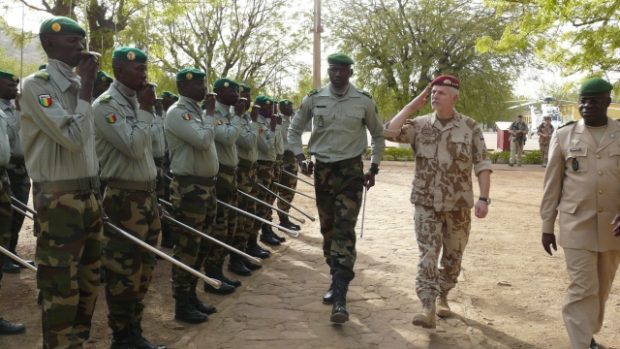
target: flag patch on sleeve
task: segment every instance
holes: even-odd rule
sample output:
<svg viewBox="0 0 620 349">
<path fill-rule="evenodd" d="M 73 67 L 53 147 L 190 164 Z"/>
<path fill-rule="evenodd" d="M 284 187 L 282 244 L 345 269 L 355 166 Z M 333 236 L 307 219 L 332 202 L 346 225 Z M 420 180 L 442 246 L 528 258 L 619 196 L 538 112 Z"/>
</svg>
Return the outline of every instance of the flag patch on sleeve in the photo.
<svg viewBox="0 0 620 349">
<path fill-rule="evenodd" d="M 45 108 L 50 108 L 48 107 L 52 106 L 52 98 L 49 94 L 38 95 L 38 100 L 40 105 Z"/>
<path fill-rule="evenodd" d="M 183 119 L 187 121 L 193 120 L 192 119 L 192 117 L 190 113 L 187 113 L 183 115 Z"/>
<path fill-rule="evenodd" d="M 112 113 L 106 116 L 106 119 L 107 123 L 112 124 L 116 123 L 116 122 L 118 119 L 116 115 Z"/>
</svg>

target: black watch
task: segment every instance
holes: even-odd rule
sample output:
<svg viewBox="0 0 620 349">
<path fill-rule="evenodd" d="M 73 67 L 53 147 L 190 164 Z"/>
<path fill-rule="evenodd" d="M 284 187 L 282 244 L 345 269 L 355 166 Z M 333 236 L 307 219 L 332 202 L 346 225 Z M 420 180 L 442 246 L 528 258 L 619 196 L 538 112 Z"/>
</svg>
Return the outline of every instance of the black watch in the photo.
<svg viewBox="0 0 620 349">
<path fill-rule="evenodd" d="M 491 203 L 491 199 L 486 197 L 479 197 L 479 201 L 483 201 L 486 202 L 487 205 L 490 205 Z"/>
</svg>

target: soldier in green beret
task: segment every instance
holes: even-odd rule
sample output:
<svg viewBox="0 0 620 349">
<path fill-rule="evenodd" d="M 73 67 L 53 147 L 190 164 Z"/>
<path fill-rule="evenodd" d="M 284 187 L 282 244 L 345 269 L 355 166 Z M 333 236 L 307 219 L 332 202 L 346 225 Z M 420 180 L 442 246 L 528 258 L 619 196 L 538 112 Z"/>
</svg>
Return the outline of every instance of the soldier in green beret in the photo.
<svg viewBox="0 0 620 349">
<path fill-rule="evenodd" d="M 105 72 L 103 71 L 98 71 L 96 77 L 95 84 L 93 92 L 93 98 L 95 99 L 98 97 L 109 88 L 113 81 L 113 78 Z"/>
<path fill-rule="evenodd" d="M 37 285 L 42 298 L 42 316 L 43 348 L 78 348 L 88 339 L 100 281 L 99 270 L 101 253 L 102 213 L 99 195 L 98 164 L 93 136 L 93 119 L 91 105 L 92 93 L 98 65 L 97 56 L 84 51 L 83 41 L 86 33 L 74 20 L 64 17 L 52 17 L 41 24 L 39 38 L 48 58 L 47 69 L 35 73 L 24 80 L 20 102 L 21 110 L 21 137 L 27 170 L 33 182 L 34 207 L 37 211 L 36 223 L 40 228 L 37 240 L 36 261 L 38 266 Z"/>
<path fill-rule="evenodd" d="M 219 163 L 214 142 L 215 132 L 212 117 L 215 106 L 214 96 L 208 96 L 206 100 L 208 105 L 207 112 L 210 116 L 203 115 L 200 104 L 205 99 L 206 89 L 204 82 L 206 74 L 199 69 L 187 68 L 179 71 L 176 76 L 178 90 L 181 96 L 178 101 L 168 110 L 165 122 L 166 138 L 170 146 L 171 172 L 173 178 L 171 182 L 171 202 L 173 206 L 171 213 L 175 219 L 211 236 L 217 208 L 215 183 L 217 179 Z M 202 303 L 196 295 L 197 278 L 173 265 L 172 274 L 172 287 L 175 300 L 175 319 L 189 323 L 199 323 L 207 321 L 208 315 L 217 311 L 213 306 Z M 180 227 L 174 227 L 174 258 L 190 266 L 200 269 L 206 257 L 208 246 L 201 237 Z"/>
<path fill-rule="evenodd" d="M 152 246 L 156 245 L 161 227 L 156 192 L 156 167 L 154 161 L 151 129 L 154 117 L 155 89 L 147 80 L 147 54 L 141 50 L 131 47 L 120 47 L 113 52 L 112 65 L 115 79 L 110 88 L 93 103 L 96 147 L 101 166 L 101 177 L 107 184 L 103 200 L 105 212 L 110 222 Z M 152 344 L 143 337 L 141 324 L 144 307 L 143 300 L 149 287 L 156 259 L 152 252 L 138 247 L 113 230 L 104 229 L 105 241 L 103 252 L 103 265 L 105 269 L 106 297 L 108 309 L 108 324 L 113 333 L 111 349 L 132 348 L 166 348 L 165 346 Z"/>
<path fill-rule="evenodd" d="M 179 97 L 173 93 L 169 91 L 164 91 L 161 95 L 163 106 L 163 108 L 165 112 L 175 103 L 179 100 Z"/>
<path fill-rule="evenodd" d="M 10 164 L 12 148 L 10 144 L 8 125 L 10 121 L 9 116 L 4 113 L 5 108 L 4 105 L 5 101 L 10 102 L 17 94 L 17 78 L 11 74 L 6 72 L 0 71 L 0 246 L 10 250 L 10 245 L 13 238 L 13 228 L 12 219 L 16 215 L 12 211 L 10 195 L 11 191 L 9 182 L 9 178 L 5 170 Z M 12 323 L 0 317 L 0 335 L 6 335 L 22 333 L 25 331 L 25 326 L 20 323 Z M 0 279 L 1 281 L 3 272 L 7 272 L 5 265 L 9 265 L 13 268 L 13 263 L 8 264 L 10 259 L 0 252 Z M 15 265 L 15 269 L 19 272 L 19 266 Z"/>
<path fill-rule="evenodd" d="M 290 100 L 284 99 L 279 101 L 278 106 L 280 112 L 281 124 L 280 130 L 282 134 L 283 146 L 282 162 L 281 166 L 283 171 L 279 177 L 279 183 L 291 189 L 295 189 L 297 184 L 298 165 L 294 154 L 287 139 L 288 131 L 293 114 L 293 104 Z M 300 226 L 291 222 L 288 216 L 282 213 L 278 213 L 280 225 L 291 230 L 300 230 Z M 279 189 L 279 195 L 288 202 L 292 202 L 295 192 L 285 189 Z M 286 203 L 282 200 L 278 198 L 277 203 L 278 208 L 286 212 L 290 212 L 290 205 Z M 296 175 L 294 176 L 287 174 L 287 172 Z"/>
<path fill-rule="evenodd" d="M 337 53 L 328 56 L 328 73 L 330 81 L 329 85 L 309 93 L 302 102 L 300 109 L 291 122 L 288 133 L 288 141 L 304 174 L 310 175 L 311 169 L 306 161 L 302 145 L 301 136 L 307 124 L 312 120 L 312 134 L 308 149 L 316 158 L 315 180 L 316 201 L 320 219 L 321 230 L 324 240 L 324 255 L 332 277 L 332 283 L 322 300 L 327 304 L 333 303 L 331 321 L 337 323 L 345 323 L 349 317 L 346 307 L 346 296 L 349 284 L 355 274 L 353 269 L 356 256 L 355 241 L 355 227 L 362 200 L 363 187 L 369 188 L 373 186 L 385 145 L 382 124 L 377 114 L 377 108 L 370 95 L 357 89 L 349 81 L 353 73 L 352 67 L 353 60 L 345 54 Z M 366 130 L 370 131 L 372 139 L 372 153 L 370 170 L 364 174 L 362 158 L 368 147 Z"/>
<path fill-rule="evenodd" d="M 551 138 L 548 161 L 544 179 L 543 196 L 540 209 L 542 221 L 542 244 L 545 251 L 551 255 L 552 249 L 557 250 L 558 243 L 563 248 L 569 282 L 562 308 L 562 315 L 572 349 L 598 349 L 599 345 L 592 336 L 602 330 L 606 305 L 620 261 L 620 209 L 618 205 L 620 194 L 619 162 L 620 158 L 620 123 L 608 117 L 607 111 L 611 102 L 612 85 L 606 80 L 598 77 L 586 80 L 580 87 L 578 105 L 582 120 L 572 121 L 558 128 Z M 559 240 L 556 244 L 554 232 L 555 222 L 559 214 Z"/>
</svg>

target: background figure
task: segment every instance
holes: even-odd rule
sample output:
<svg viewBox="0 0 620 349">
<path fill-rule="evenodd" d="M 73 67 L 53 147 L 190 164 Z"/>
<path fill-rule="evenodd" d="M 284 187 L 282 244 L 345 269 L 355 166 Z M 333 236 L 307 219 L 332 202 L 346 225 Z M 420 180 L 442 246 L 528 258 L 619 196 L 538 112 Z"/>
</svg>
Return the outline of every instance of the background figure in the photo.
<svg viewBox="0 0 620 349">
<path fill-rule="evenodd" d="M 515 162 L 519 166 L 521 166 L 522 162 L 523 147 L 526 141 L 528 131 L 528 127 L 523 121 L 522 115 L 518 115 L 516 120 L 511 124 L 509 129 L 510 135 L 511 153 L 509 163 L 510 166 L 514 166 Z"/>
<path fill-rule="evenodd" d="M 537 134 L 539 137 L 539 145 L 541 153 L 542 159 L 542 167 L 546 167 L 548 160 L 549 146 L 551 137 L 554 132 L 554 128 L 551 122 L 551 116 L 545 116 L 543 122 L 538 126 L 537 130 Z"/>
<path fill-rule="evenodd" d="M 547 253 L 552 254 L 551 248 L 557 250 L 554 226 L 559 211 L 560 244 L 564 249 L 567 270 L 570 281 L 562 308 L 562 315 L 573 349 L 599 349 L 593 336 L 601 330 L 604 318 L 605 307 L 620 260 L 620 177 L 619 167 L 620 157 L 620 123 L 607 117 L 607 109 L 610 105 L 612 85 L 601 78 L 594 78 L 587 81 L 581 86 L 578 104 L 582 120 L 568 123 L 558 128 L 551 140 L 548 165 L 545 172 L 543 197 L 540 209 L 542 221 L 542 244 Z"/>
<path fill-rule="evenodd" d="M 298 173 L 298 165 L 294 154 L 287 140 L 288 130 L 293 114 L 293 103 L 287 99 L 283 99 L 278 103 L 282 125 L 281 128 L 284 151 L 282 158 L 281 168 L 282 170 L 279 179 L 279 183 L 291 189 L 296 189 L 297 181 L 297 177 L 291 175 L 284 172 L 287 171 L 295 175 Z M 300 226 L 291 222 L 288 216 L 278 211 L 280 225 L 291 230 L 300 230 Z M 285 189 L 278 189 L 279 195 L 287 201 L 292 202 L 295 194 L 293 191 Z M 278 198 L 277 203 L 278 208 L 286 212 L 290 212 L 290 205 Z"/>
</svg>

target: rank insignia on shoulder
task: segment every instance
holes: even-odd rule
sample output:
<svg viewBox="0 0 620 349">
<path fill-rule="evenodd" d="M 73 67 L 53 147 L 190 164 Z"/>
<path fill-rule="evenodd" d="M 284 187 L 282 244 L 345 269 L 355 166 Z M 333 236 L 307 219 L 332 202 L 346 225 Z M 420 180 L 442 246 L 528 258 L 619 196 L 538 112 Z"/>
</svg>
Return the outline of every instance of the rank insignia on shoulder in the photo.
<svg viewBox="0 0 620 349">
<path fill-rule="evenodd" d="M 558 129 L 562 128 L 569 125 L 576 123 L 576 121 L 569 121 L 565 123 L 558 127 Z"/>
<path fill-rule="evenodd" d="M 50 77 L 48 73 L 44 71 L 40 71 L 34 74 L 36 75 L 33 75 L 37 78 L 45 80 L 49 80 Z"/>
<path fill-rule="evenodd" d="M 117 116 L 113 113 L 109 113 L 105 118 L 106 118 L 106 122 L 110 124 L 114 124 L 118 120 Z"/>
<path fill-rule="evenodd" d="M 105 103 L 109 102 L 112 98 L 112 96 L 110 95 L 101 95 L 103 96 L 99 97 L 99 101 L 101 102 L 105 102 Z"/>
<path fill-rule="evenodd" d="M 318 93 L 319 91 L 319 89 L 313 89 L 306 95 L 308 96 L 312 96 Z"/>
<path fill-rule="evenodd" d="M 358 90 L 358 92 L 366 96 L 371 99 L 373 99 L 372 95 L 368 92 L 363 90 Z"/>
<path fill-rule="evenodd" d="M 53 103 L 52 98 L 49 94 L 42 94 L 44 95 L 39 95 L 38 98 L 39 103 L 42 107 L 47 108 L 51 107 Z"/>
<path fill-rule="evenodd" d="M 192 117 L 190 113 L 187 113 L 183 115 L 183 119 L 187 121 L 193 120 L 192 119 Z"/>
</svg>

